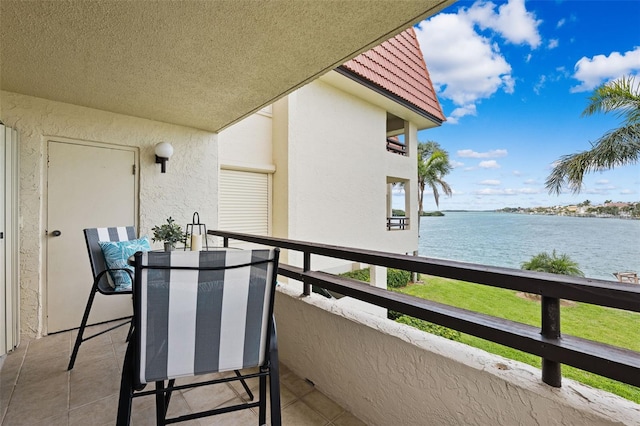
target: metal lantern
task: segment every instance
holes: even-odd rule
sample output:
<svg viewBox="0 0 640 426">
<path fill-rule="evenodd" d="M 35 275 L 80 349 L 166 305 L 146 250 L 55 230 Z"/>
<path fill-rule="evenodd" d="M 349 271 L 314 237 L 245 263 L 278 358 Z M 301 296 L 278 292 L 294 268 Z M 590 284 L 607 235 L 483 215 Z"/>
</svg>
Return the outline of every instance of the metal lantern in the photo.
<svg viewBox="0 0 640 426">
<path fill-rule="evenodd" d="M 187 236 L 191 238 L 190 245 L 191 251 L 199 251 L 203 250 L 203 243 L 204 245 L 204 250 L 208 250 L 207 232 L 206 225 L 200 222 L 199 213 L 194 211 L 192 222 L 186 225 L 186 232 Z M 184 250 L 188 249 L 186 243 Z"/>
</svg>

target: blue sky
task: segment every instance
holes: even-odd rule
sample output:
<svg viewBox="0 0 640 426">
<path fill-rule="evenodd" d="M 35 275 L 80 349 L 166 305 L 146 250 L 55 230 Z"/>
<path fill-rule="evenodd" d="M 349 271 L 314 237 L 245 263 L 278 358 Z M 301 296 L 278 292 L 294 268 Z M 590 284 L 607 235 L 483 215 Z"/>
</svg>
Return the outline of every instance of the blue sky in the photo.
<svg viewBox="0 0 640 426">
<path fill-rule="evenodd" d="M 590 143 L 619 124 L 621 119 L 613 115 L 581 116 L 589 96 L 598 85 L 625 75 L 640 75 L 640 0 L 614 1 L 561 1 L 510 0 L 506 1 L 460 1 L 415 27 L 433 83 L 448 121 L 440 127 L 419 132 L 419 141 L 435 140 L 449 152 L 453 170 L 445 179 L 453 189 L 453 197 L 440 197 L 440 210 L 455 209 L 483 210 L 507 207 L 529 207 L 573 204 L 589 199 L 594 205 L 606 201 L 640 201 L 640 164 L 587 175 L 582 192 L 578 194 L 549 195 L 543 185 L 553 163 L 563 155 L 589 149 Z M 432 194 L 426 192 L 424 210 L 436 210 Z"/>
</svg>

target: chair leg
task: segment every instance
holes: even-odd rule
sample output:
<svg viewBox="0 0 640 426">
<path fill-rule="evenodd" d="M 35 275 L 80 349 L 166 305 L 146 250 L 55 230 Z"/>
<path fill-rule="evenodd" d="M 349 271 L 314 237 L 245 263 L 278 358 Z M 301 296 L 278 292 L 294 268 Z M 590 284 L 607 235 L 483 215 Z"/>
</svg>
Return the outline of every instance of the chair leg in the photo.
<svg viewBox="0 0 640 426">
<path fill-rule="evenodd" d="M 91 289 L 87 304 L 84 312 L 80 327 L 75 341 L 74 346 L 70 360 L 67 370 L 73 369 L 78 352 L 80 346 L 83 341 L 83 336 L 89 316 L 90 312 L 97 290 L 96 284 L 94 284 Z"/>
<path fill-rule="evenodd" d="M 129 329 L 126 340 L 126 342 L 129 342 L 133 334 L 134 326 L 133 318 L 132 317 Z"/>
<path fill-rule="evenodd" d="M 120 389 L 117 416 L 117 426 L 129 426 L 130 424 L 132 400 L 134 390 L 133 373 L 133 347 L 132 343 L 129 343 L 125 356 L 122 372 Z"/>
<path fill-rule="evenodd" d="M 281 426 L 281 407 L 280 392 L 279 369 L 279 362 L 276 330 L 274 321 L 272 325 L 272 331 L 270 341 L 270 371 L 269 375 L 270 393 L 270 402 L 271 424 L 273 426 Z"/>
<path fill-rule="evenodd" d="M 155 394 L 156 400 L 156 426 L 165 426 L 165 421 L 167 409 L 166 400 L 166 395 L 164 391 L 162 392 L 158 392 Z M 155 383 L 156 391 L 164 390 L 164 381 L 156 381 Z"/>
<path fill-rule="evenodd" d="M 254 396 L 252 392 L 244 379 L 240 379 L 241 384 L 248 395 L 249 396 L 249 400 L 252 401 L 254 400 Z M 235 373 L 237 377 L 241 377 L 241 373 L 237 370 L 234 370 Z"/>
<path fill-rule="evenodd" d="M 260 376 L 259 379 L 259 425 L 261 426 L 266 424 L 266 376 Z"/>
</svg>

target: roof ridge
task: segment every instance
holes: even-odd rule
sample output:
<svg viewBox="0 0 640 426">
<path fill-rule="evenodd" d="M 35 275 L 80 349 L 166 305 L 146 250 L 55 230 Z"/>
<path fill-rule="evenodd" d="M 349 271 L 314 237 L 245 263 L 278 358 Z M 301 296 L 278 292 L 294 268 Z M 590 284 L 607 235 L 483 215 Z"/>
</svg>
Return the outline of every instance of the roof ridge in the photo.
<svg viewBox="0 0 640 426">
<path fill-rule="evenodd" d="M 344 64 L 343 67 L 355 74 L 387 92 L 403 99 L 424 112 L 444 121 L 445 119 L 441 106 L 434 88 L 414 29 L 411 27 L 392 38 L 352 59 Z"/>
</svg>

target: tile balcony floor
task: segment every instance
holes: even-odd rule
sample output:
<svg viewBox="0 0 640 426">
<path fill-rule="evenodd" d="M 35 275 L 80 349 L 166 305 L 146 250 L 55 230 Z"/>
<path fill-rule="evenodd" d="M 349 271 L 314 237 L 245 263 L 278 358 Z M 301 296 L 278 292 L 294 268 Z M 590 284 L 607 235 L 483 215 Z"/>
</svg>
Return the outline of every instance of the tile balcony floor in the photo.
<svg viewBox="0 0 640 426">
<path fill-rule="evenodd" d="M 81 347 L 74 369 L 70 372 L 66 370 L 76 331 L 59 333 L 36 340 L 23 339 L 19 348 L 7 356 L 0 374 L 0 422 L 2 426 L 77 425 L 115 425 L 121 368 L 126 348 L 125 341 L 128 325 L 109 332 L 84 343 Z M 283 425 L 302 426 L 309 425 L 360 426 L 365 424 L 322 394 L 309 383 L 298 377 L 281 364 L 281 400 Z M 211 407 L 218 407 L 235 403 L 247 397 L 239 383 L 218 385 L 193 389 L 174 393 L 169 407 L 169 416 L 181 415 Z M 258 425 L 257 408 L 179 423 L 186 425 Z M 134 398 L 132 417 L 132 425 L 155 425 L 155 402 L 153 396 Z M 94 332 L 105 326 L 95 326 L 87 329 L 90 334 Z M 248 385 L 257 392 L 257 378 Z"/>
</svg>

